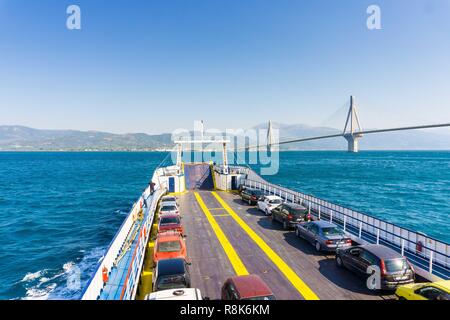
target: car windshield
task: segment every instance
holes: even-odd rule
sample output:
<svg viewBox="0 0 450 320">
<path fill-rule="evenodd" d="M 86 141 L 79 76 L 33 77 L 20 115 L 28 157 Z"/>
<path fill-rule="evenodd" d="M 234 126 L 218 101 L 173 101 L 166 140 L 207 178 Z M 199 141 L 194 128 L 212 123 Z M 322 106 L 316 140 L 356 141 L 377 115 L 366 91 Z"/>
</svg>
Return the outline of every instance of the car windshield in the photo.
<svg viewBox="0 0 450 320">
<path fill-rule="evenodd" d="M 272 199 L 274 200 L 269 200 L 269 203 L 272 204 L 281 204 L 282 203 L 281 199 Z"/>
<path fill-rule="evenodd" d="M 168 198 L 164 198 L 163 197 L 162 202 L 174 202 L 177 200 L 173 197 L 166 197 Z"/>
<path fill-rule="evenodd" d="M 168 206 L 163 206 L 161 209 L 161 211 L 174 211 L 176 210 L 176 206 L 172 205 L 166 205 Z"/>
<path fill-rule="evenodd" d="M 394 259 L 386 260 L 384 261 L 386 270 L 388 272 L 397 272 L 405 270 L 408 267 L 406 259 L 400 258 L 398 259 Z"/>
<path fill-rule="evenodd" d="M 161 224 L 177 224 L 179 223 L 179 219 L 176 217 L 164 217 L 162 218 L 161 219 Z"/>
<path fill-rule="evenodd" d="M 159 243 L 158 247 L 158 251 L 161 252 L 177 252 L 181 250 L 181 245 L 179 241 L 178 240 L 176 241 L 168 241 Z"/>
<path fill-rule="evenodd" d="M 269 296 L 262 296 L 247 298 L 241 299 L 244 300 L 276 300 L 275 296 L 271 295 L 267 295 Z"/>
<path fill-rule="evenodd" d="M 251 195 L 260 196 L 263 194 L 262 191 L 258 190 L 253 190 L 251 193 L 253 194 Z"/>
<path fill-rule="evenodd" d="M 161 290 L 174 289 L 186 287 L 186 283 L 185 279 L 183 275 L 170 275 L 166 276 L 163 276 L 159 278 L 156 285 L 157 289 L 157 290 Z"/>
<path fill-rule="evenodd" d="M 344 235 L 344 233 L 339 229 L 335 227 L 325 227 L 327 228 L 322 228 L 322 232 L 324 236 L 335 236 Z"/>
</svg>

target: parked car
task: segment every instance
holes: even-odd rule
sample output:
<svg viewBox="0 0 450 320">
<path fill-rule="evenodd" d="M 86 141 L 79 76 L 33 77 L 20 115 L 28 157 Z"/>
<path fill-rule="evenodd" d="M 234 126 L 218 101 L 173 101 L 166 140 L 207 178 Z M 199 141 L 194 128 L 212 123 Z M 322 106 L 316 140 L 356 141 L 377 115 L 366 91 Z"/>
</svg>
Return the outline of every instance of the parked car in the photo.
<svg viewBox="0 0 450 320">
<path fill-rule="evenodd" d="M 180 233 L 176 231 L 170 231 L 166 232 L 158 233 L 155 243 L 153 254 L 153 259 L 154 263 L 162 259 L 181 258 L 186 260 L 186 247 L 184 239 Z"/>
<path fill-rule="evenodd" d="M 269 196 L 265 196 L 257 202 L 258 209 L 264 212 L 267 216 L 271 215 L 271 211 L 275 208 L 281 205 L 283 202 L 282 198 L 278 196 L 274 196 L 270 195 Z"/>
<path fill-rule="evenodd" d="M 180 216 L 174 213 L 168 213 L 159 217 L 158 227 L 158 231 L 159 233 L 167 231 L 176 231 L 183 235 L 184 235 L 184 228 L 183 228 Z"/>
<path fill-rule="evenodd" d="M 371 276 L 372 272 L 368 267 L 377 267 L 380 271 L 379 279 L 374 278 L 374 281 L 379 280 L 379 287 L 373 286 L 368 289 L 395 290 L 400 285 L 414 283 L 415 275 L 414 269 L 407 259 L 395 251 L 383 245 L 370 244 L 370 245 L 355 246 L 344 249 L 337 249 L 336 254 L 336 263 L 338 267 L 344 267 L 364 278 Z"/>
<path fill-rule="evenodd" d="M 195 288 L 180 288 L 176 289 L 163 290 L 151 293 L 146 296 L 146 300 L 203 300 L 203 298 L 200 290 Z"/>
<path fill-rule="evenodd" d="M 174 205 L 172 204 L 178 205 L 177 200 L 175 196 L 167 195 L 162 197 L 160 203 L 161 201 L 161 205 L 170 204 Z"/>
<path fill-rule="evenodd" d="M 305 223 L 300 223 L 296 225 L 296 236 L 302 238 L 313 244 L 317 251 L 336 251 L 336 247 L 343 248 L 349 248 L 352 244 L 352 240 L 340 229 L 334 224 L 329 222 L 323 221 L 313 221 Z"/>
<path fill-rule="evenodd" d="M 445 281 L 441 281 L 429 283 L 425 283 L 402 285 L 397 288 L 395 293 L 399 300 L 450 300 L 450 280 Z"/>
<path fill-rule="evenodd" d="M 222 300 L 277 300 L 271 290 L 265 283 L 258 275 L 247 275 L 245 276 L 237 276 L 227 279 L 222 288 L 221 292 Z"/>
<path fill-rule="evenodd" d="M 295 226 L 298 223 L 310 220 L 310 216 L 308 213 L 308 209 L 298 204 L 290 203 L 284 203 L 277 207 L 272 210 L 272 222 L 278 221 L 282 223 L 285 230 Z"/>
<path fill-rule="evenodd" d="M 242 189 L 241 196 L 242 201 L 246 202 L 250 205 L 254 205 L 257 204 L 257 201 L 263 198 L 264 195 L 262 191 L 257 189 L 253 189 L 247 188 L 243 190 Z"/>
<path fill-rule="evenodd" d="M 164 259 L 158 261 L 154 270 L 153 283 L 153 291 L 167 290 L 171 289 L 190 288 L 191 284 L 190 276 L 189 271 L 189 263 L 183 259 L 179 258 L 173 259 Z"/>
<path fill-rule="evenodd" d="M 180 215 L 180 213 L 178 207 L 175 203 L 162 203 L 160 206 L 159 211 L 159 215 L 161 215 L 169 213 L 174 213 L 178 215 Z"/>
</svg>

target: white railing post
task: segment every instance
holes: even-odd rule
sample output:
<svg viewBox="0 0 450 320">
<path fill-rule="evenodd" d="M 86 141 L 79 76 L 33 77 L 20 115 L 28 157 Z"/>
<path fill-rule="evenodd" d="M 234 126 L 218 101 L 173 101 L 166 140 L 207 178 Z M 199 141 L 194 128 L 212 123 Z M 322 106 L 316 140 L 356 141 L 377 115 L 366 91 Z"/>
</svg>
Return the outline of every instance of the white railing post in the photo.
<svg viewBox="0 0 450 320">
<path fill-rule="evenodd" d="M 432 273 L 433 269 L 433 251 L 430 250 L 429 265 L 429 273 Z"/>
<path fill-rule="evenodd" d="M 406 240 L 402 239 L 401 246 L 401 255 L 404 256 L 404 253 L 405 241 Z"/>
<path fill-rule="evenodd" d="M 330 214 L 330 223 L 332 223 L 333 217 L 333 211 L 331 211 Z"/>
<path fill-rule="evenodd" d="M 347 217 L 345 214 L 344 217 L 343 227 L 344 233 L 346 230 L 346 223 Z"/>
<path fill-rule="evenodd" d="M 318 213 L 318 220 L 322 219 L 321 218 L 321 206 L 319 206 Z"/>
<path fill-rule="evenodd" d="M 362 234 L 362 221 L 360 221 L 359 228 L 359 237 L 361 240 Z"/>
<path fill-rule="evenodd" d="M 380 229 L 377 229 L 377 237 L 376 244 L 378 245 L 379 244 L 380 234 Z"/>
</svg>

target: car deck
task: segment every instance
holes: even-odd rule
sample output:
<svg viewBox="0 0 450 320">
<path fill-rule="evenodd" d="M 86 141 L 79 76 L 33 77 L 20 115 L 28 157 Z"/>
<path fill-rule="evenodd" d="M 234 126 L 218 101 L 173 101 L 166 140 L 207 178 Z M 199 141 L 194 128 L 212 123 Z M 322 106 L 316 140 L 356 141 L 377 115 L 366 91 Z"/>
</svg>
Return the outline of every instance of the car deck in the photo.
<svg viewBox="0 0 450 320">
<path fill-rule="evenodd" d="M 334 254 L 319 253 L 307 242 L 296 237 L 294 232 L 282 230 L 281 224 L 271 222 L 271 218 L 266 216 L 254 206 L 243 203 L 237 195 L 227 192 L 199 191 L 186 192 L 177 196 L 186 236 L 187 255 L 192 263 L 190 270 L 192 287 L 201 289 L 202 295 L 214 299 L 220 299 L 221 288 L 226 279 L 237 274 L 238 270 L 245 270 L 249 273 L 259 275 L 272 290 L 277 299 L 311 299 L 315 298 L 330 300 L 366 300 L 393 299 L 394 295 L 381 295 L 366 288 L 364 280 L 345 269 L 340 269 L 335 265 Z M 238 269 L 240 261 L 245 267 Z"/>
</svg>

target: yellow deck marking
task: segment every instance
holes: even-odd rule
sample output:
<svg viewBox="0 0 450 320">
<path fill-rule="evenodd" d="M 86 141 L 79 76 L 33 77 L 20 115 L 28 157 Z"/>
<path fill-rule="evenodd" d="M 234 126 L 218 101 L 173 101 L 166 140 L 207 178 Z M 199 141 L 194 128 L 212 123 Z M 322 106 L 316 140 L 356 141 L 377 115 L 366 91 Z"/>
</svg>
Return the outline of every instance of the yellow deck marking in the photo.
<svg viewBox="0 0 450 320">
<path fill-rule="evenodd" d="M 307 300 L 319 300 L 318 296 L 313 292 L 293 270 L 289 267 L 287 263 L 283 261 L 281 257 L 272 250 L 261 237 L 248 226 L 228 205 L 215 191 L 211 193 L 224 208 L 250 237 L 263 251 L 269 258 L 273 262 L 292 284 L 303 297 Z"/>
<path fill-rule="evenodd" d="M 237 275 L 247 275 L 249 274 L 245 266 L 233 247 L 224 233 L 207 207 L 200 195 L 196 191 L 194 194 L 196 199 L 210 224 L 219 241 L 223 248 L 235 271 Z"/>
</svg>

